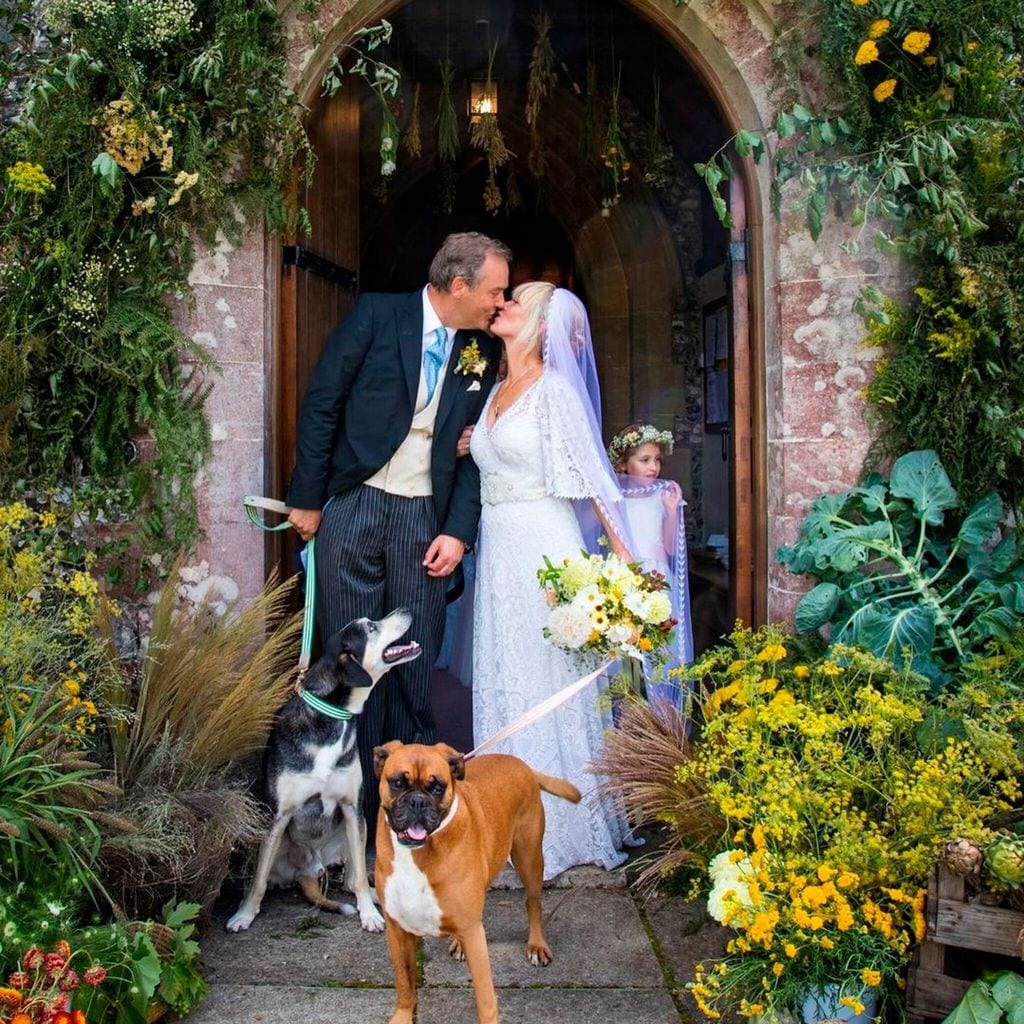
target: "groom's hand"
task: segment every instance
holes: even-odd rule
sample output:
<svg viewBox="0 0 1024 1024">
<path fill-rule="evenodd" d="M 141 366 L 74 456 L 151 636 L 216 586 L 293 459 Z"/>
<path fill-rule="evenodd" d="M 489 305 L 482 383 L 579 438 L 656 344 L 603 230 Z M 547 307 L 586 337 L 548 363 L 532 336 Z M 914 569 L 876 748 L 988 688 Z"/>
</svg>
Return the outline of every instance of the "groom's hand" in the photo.
<svg viewBox="0 0 1024 1024">
<path fill-rule="evenodd" d="M 462 559 L 466 546 L 464 542 L 458 538 L 446 535 L 438 535 L 429 547 L 422 563 L 431 577 L 445 577 L 451 574 Z"/>
<path fill-rule="evenodd" d="M 318 529 L 322 518 L 321 510 L 313 510 L 293 508 L 288 517 L 288 521 L 300 535 L 303 541 L 308 542 L 314 536 Z"/>
</svg>

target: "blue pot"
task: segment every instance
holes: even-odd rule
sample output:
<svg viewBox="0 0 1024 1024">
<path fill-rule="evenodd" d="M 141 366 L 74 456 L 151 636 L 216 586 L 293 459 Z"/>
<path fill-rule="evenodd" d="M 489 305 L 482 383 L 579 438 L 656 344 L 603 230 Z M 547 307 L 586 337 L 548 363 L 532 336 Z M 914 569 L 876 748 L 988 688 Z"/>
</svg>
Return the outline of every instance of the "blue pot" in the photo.
<svg viewBox="0 0 1024 1024">
<path fill-rule="evenodd" d="M 847 1006 L 840 1004 L 841 988 L 837 983 L 811 989 L 802 1004 L 801 1013 L 804 1024 L 819 1024 L 824 1021 L 841 1021 L 845 1024 L 868 1024 L 878 1015 L 878 998 L 872 989 L 866 989 L 857 994 L 856 999 L 865 1006 L 862 1013 L 856 1014 Z"/>
</svg>

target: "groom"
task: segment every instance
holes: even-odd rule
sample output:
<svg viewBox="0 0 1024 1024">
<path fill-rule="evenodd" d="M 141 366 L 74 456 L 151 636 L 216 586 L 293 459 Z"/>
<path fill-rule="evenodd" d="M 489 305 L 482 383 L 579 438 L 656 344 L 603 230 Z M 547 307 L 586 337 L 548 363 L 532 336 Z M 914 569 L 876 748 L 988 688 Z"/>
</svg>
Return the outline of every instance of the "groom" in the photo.
<svg viewBox="0 0 1024 1024">
<path fill-rule="evenodd" d="M 471 458 L 457 458 L 456 443 L 464 427 L 475 422 L 495 379 L 500 352 L 488 329 L 508 289 L 510 250 L 498 240 L 474 232 L 448 235 L 431 263 L 428 286 L 409 295 L 363 293 L 349 316 L 333 331 L 311 377 L 299 416 L 296 464 L 286 501 L 293 509 L 288 519 L 304 540 L 318 535 L 317 617 L 321 638 L 328 637 L 355 617 L 379 618 L 401 605 L 414 615 L 409 635 L 423 646 L 420 658 L 395 668 L 368 698 L 358 729 L 366 815 L 372 830 L 379 801 L 372 768 L 372 748 L 390 740 L 431 744 L 437 740 L 430 696 L 430 676 L 443 636 L 446 587 L 476 535 L 480 512 L 479 473 Z"/>
</svg>

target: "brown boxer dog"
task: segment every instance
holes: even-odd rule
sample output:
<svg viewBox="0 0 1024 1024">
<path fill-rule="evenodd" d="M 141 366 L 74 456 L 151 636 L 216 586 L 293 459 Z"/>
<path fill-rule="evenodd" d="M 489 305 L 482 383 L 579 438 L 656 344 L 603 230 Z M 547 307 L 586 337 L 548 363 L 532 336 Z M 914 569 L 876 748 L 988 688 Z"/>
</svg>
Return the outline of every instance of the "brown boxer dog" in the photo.
<svg viewBox="0 0 1024 1024">
<path fill-rule="evenodd" d="M 452 936 L 451 954 L 467 961 L 474 989 L 479 1024 L 498 1024 L 498 1012 L 483 921 L 486 890 L 510 858 L 524 885 L 528 920 L 527 956 L 532 964 L 544 967 L 553 957 L 543 932 L 542 909 L 544 811 L 541 790 L 575 803 L 581 799 L 577 788 L 565 780 L 536 772 L 518 758 L 506 755 L 484 755 L 465 763 L 463 755 L 443 743 L 429 746 L 394 741 L 374 749 L 374 768 L 378 777 L 381 806 L 377 824 L 375 882 L 386 924 L 386 934 L 396 980 L 396 1007 L 389 1024 L 412 1024 L 416 1003 L 416 945 L 420 935 Z"/>
</svg>

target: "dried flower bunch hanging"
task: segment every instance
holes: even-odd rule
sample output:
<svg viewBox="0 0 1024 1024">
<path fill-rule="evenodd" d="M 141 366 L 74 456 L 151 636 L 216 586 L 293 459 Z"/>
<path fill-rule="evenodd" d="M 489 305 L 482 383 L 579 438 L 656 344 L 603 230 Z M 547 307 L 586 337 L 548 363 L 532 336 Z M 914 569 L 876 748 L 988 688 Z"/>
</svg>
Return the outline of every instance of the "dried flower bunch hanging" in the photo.
<svg viewBox="0 0 1024 1024">
<path fill-rule="evenodd" d="M 434 123 L 436 138 L 436 159 L 438 167 L 438 202 L 442 211 L 448 214 L 453 212 L 456 198 L 457 178 L 454 167 L 461 148 L 457 115 L 452 96 L 455 72 L 453 62 L 447 57 L 439 61 L 441 84 L 437 112 Z"/>
<path fill-rule="evenodd" d="M 586 81 L 583 95 L 584 107 L 579 136 L 579 155 L 582 160 L 589 161 L 595 154 L 598 131 L 597 98 L 597 67 L 594 61 L 588 59 L 586 67 Z"/>
<path fill-rule="evenodd" d="M 530 128 L 531 146 L 529 157 L 529 169 L 538 178 L 543 177 L 545 160 L 542 134 L 540 130 L 539 119 L 544 100 L 558 82 L 555 72 L 556 57 L 550 40 L 551 18 L 543 9 L 533 19 L 535 38 L 529 68 L 525 117 Z"/>
<path fill-rule="evenodd" d="M 654 95 L 651 127 L 644 135 L 641 159 L 643 170 L 643 181 L 656 188 L 664 188 L 670 183 L 674 151 L 663 135 L 662 131 L 660 111 L 660 77 L 655 73 L 654 80 Z"/>
<path fill-rule="evenodd" d="M 420 128 L 420 101 L 421 85 L 418 81 L 414 87 L 413 98 L 408 125 L 404 140 L 404 147 L 410 156 L 416 158 L 422 156 L 422 142 Z"/>
<path fill-rule="evenodd" d="M 509 160 L 509 154 L 498 121 L 496 113 L 480 113 L 472 120 L 470 141 L 472 146 L 483 151 L 488 165 L 488 177 L 483 194 L 484 208 L 494 215 L 501 208 L 502 196 L 495 177 L 495 171 Z M 490 49 L 486 83 L 486 89 L 489 94 L 493 94 L 493 66 L 497 48 L 496 44 Z"/>
<path fill-rule="evenodd" d="M 438 61 L 441 77 L 441 86 L 435 123 L 437 159 L 440 164 L 454 164 L 461 149 L 460 145 L 457 115 L 452 96 L 452 89 L 454 81 L 454 63 L 447 57 Z"/>
<path fill-rule="evenodd" d="M 619 123 L 619 106 L 621 75 L 621 64 L 612 87 L 601 170 L 602 198 L 602 216 L 610 216 L 610 210 L 621 200 L 621 188 L 628 178 L 628 173 L 631 167 L 624 154 Z"/>
</svg>

